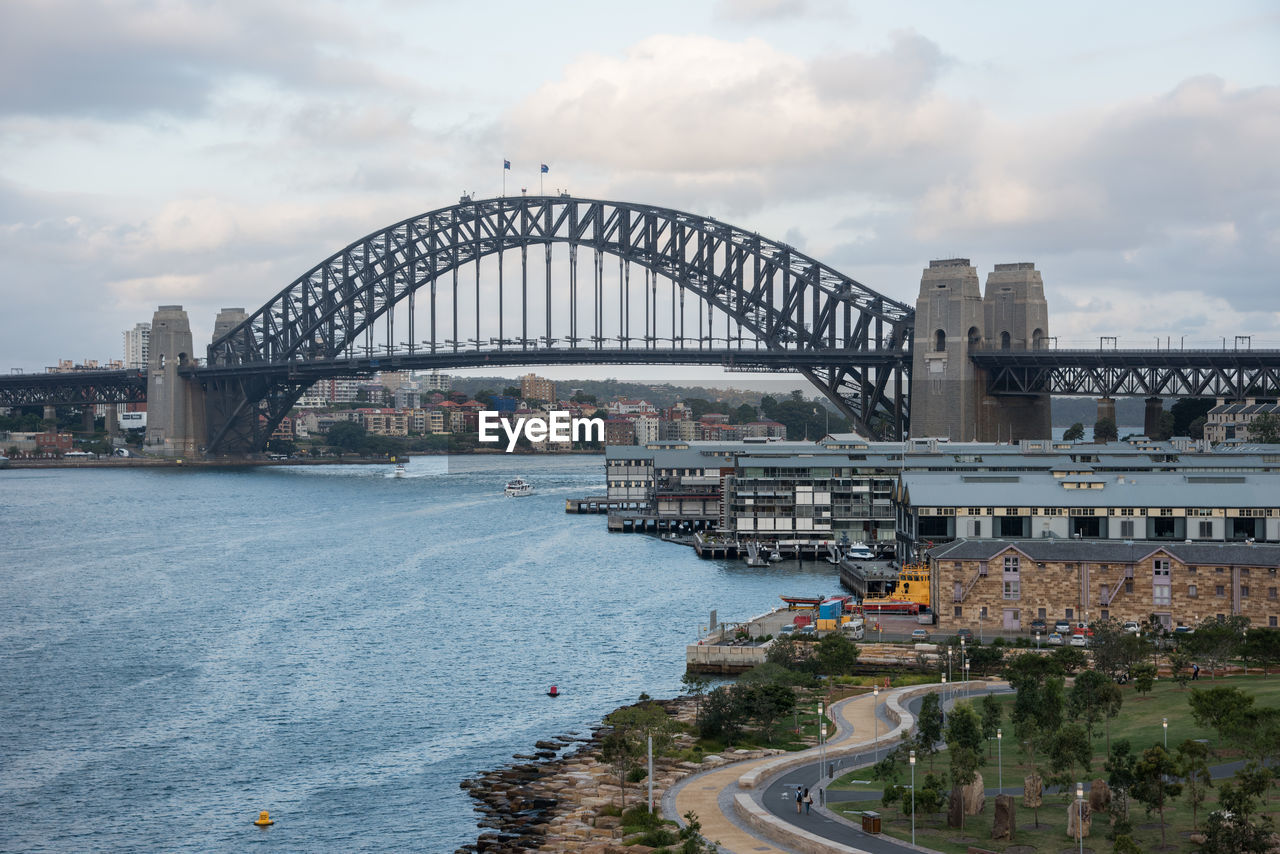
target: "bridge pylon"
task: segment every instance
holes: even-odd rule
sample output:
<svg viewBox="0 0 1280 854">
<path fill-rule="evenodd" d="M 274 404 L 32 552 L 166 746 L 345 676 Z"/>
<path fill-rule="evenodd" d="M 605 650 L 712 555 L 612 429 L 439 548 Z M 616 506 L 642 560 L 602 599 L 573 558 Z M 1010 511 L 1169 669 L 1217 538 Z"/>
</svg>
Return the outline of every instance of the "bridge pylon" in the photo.
<svg viewBox="0 0 1280 854">
<path fill-rule="evenodd" d="M 181 305 L 159 306 L 153 316 L 149 355 L 147 393 L 147 426 L 144 449 L 151 453 L 179 457 L 202 453 L 205 442 L 205 394 L 199 381 L 180 375 L 179 369 L 192 366 L 193 343 L 188 315 Z"/>
</svg>

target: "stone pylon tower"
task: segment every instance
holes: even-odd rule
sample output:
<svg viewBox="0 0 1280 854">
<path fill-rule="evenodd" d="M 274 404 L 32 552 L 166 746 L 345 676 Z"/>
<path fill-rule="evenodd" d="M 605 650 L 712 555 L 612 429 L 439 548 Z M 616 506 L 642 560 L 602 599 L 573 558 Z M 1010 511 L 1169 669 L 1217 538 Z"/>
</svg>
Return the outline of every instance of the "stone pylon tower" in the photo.
<svg viewBox="0 0 1280 854">
<path fill-rule="evenodd" d="M 211 341 L 215 341 L 232 330 L 248 317 L 243 307 L 224 308 L 220 310 L 216 318 Z"/>
<path fill-rule="evenodd" d="M 1048 338 L 1048 312 L 1041 275 L 1030 262 L 995 264 L 986 281 L 984 305 L 986 348 L 998 350 L 1038 350 L 1045 346 Z M 1016 441 L 1020 439 L 1048 439 L 1051 435 L 1050 395 L 989 397 L 984 394 L 983 409 L 979 436 L 982 441 Z"/>
<path fill-rule="evenodd" d="M 178 369 L 192 361 L 192 336 L 188 316 L 181 306 L 159 306 L 153 317 L 148 362 L 147 423 L 145 451 L 172 456 L 193 456 L 201 452 L 205 441 L 204 393 L 198 382 L 179 376 Z"/>
<path fill-rule="evenodd" d="M 982 380 L 969 357 L 971 350 L 982 347 L 985 336 L 985 310 L 977 272 L 968 259 L 933 260 L 923 273 L 916 307 L 911 395 L 911 436 L 916 437 L 937 437 L 960 441 L 973 441 L 978 439 L 981 414 Z"/>
</svg>

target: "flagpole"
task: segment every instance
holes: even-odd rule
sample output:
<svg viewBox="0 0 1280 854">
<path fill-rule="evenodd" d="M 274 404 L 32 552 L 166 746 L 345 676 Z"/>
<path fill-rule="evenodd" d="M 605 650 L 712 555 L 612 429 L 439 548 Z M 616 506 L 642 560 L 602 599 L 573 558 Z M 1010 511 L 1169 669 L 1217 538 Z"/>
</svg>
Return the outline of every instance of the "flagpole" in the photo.
<svg viewBox="0 0 1280 854">
<path fill-rule="evenodd" d="M 502 171 L 502 196 L 505 197 L 505 181 L 507 168 L 504 160 L 504 165 Z"/>
</svg>

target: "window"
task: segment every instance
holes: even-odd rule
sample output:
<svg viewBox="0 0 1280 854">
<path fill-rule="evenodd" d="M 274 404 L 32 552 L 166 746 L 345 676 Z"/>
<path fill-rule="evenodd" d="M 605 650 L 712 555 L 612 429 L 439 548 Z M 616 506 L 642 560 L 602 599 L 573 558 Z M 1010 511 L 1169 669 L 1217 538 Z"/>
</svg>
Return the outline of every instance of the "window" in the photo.
<svg viewBox="0 0 1280 854">
<path fill-rule="evenodd" d="M 1153 604 L 1168 606 L 1172 600 L 1170 594 L 1171 588 L 1167 585 L 1155 585 L 1153 588 Z"/>
<path fill-rule="evenodd" d="M 1074 618 L 1074 612 L 1072 608 L 1067 608 L 1065 611 L 1065 617 L 1069 620 Z"/>
<path fill-rule="evenodd" d="M 985 619 L 987 616 L 987 607 L 983 605 L 980 609 L 980 616 L 979 614 L 980 619 Z"/>
<path fill-rule="evenodd" d="M 1197 574 L 1197 568 L 1193 566 L 1189 566 L 1187 569 L 1188 574 L 1193 574 L 1191 575 Z"/>
<path fill-rule="evenodd" d="M 1018 556 L 1014 555 L 1006 555 L 1003 560 L 1005 573 L 1015 574 L 1019 572 L 1020 560 Z"/>
<path fill-rule="evenodd" d="M 1188 597 L 1193 598 L 1197 598 L 1197 586 L 1194 584 L 1190 584 L 1187 589 L 1187 593 Z"/>
<path fill-rule="evenodd" d="M 1153 562 L 1153 573 L 1156 578 L 1168 578 L 1170 574 L 1170 561 L 1166 559 L 1155 559 Z"/>
<path fill-rule="evenodd" d="M 1275 628 L 1278 627 L 1278 621 L 1277 616 L 1269 616 L 1268 621 L 1269 627 Z"/>
<path fill-rule="evenodd" d="M 1277 599 L 1278 594 L 1277 587 L 1269 587 L 1268 590 L 1268 599 Z"/>
<path fill-rule="evenodd" d="M 1240 594 L 1241 598 L 1247 598 L 1249 595 L 1249 589 L 1248 585 L 1241 585 L 1240 590 Z"/>
<path fill-rule="evenodd" d="M 1199 524 L 1199 536 L 1202 538 L 1211 538 L 1213 535 L 1213 529 L 1212 522 L 1206 521 L 1201 521 Z"/>
<path fill-rule="evenodd" d="M 1133 593 L 1133 581 L 1126 581 L 1125 586 L 1125 593 Z"/>
<path fill-rule="evenodd" d="M 1122 520 L 1120 523 L 1120 536 L 1126 538 L 1132 538 L 1134 535 L 1134 522 L 1131 520 Z"/>
<path fill-rule="evenodd" d="M 1046 608 L 1039 608 L 1038 611 L 1038 615 L 1037 615 L 1039 619 L 1045 619 L 1047 615 Z"/>
<path fill-rule="evenodd" d="M 981 521 L 975 520 L 971 522 L 971 528 L 972 536 L 977 537 L 982 537 L 982 525 Z"/>
<path fill-rule="evenodd" d="M 962 607 L 958 605 L 954 607 L 954 617 L 958 618 L 962 616 Z"/>
<path fill-rule="evenodd" d="M 1220 597 L 1225 596 L 1225 590 L 1224 585 L 1219 584 L 1215 586 L 1215 595 Z"/>
<path fill-rule="evenodd" d="M 1003 598 L 1007 600 L 1015 600 L 1020 599 L 1020 582 L 1016 580 L 1006 580 L 1004 583 Z"/>
<path fill-rule="evenodd" d="M 944 352 L 946 349 L 946 334 L 944 330 L 936 330 L 935 335 L 934 348 L 935 352 Z"/>
<path fill-rule="evenodd" d="M 1101 610 L 1101 619 L 1104 620 L 1110 619 L 1109 610 L 1105 608 Z"/>
</svg>

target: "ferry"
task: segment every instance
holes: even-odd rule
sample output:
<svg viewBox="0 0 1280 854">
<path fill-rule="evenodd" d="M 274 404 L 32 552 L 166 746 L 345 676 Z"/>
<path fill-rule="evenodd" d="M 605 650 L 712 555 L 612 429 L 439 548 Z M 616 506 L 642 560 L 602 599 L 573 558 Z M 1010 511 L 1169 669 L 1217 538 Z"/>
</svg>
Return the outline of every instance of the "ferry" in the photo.
<svg viewBox="0 0 1280 854">
<path fill-rule="evenodd" d="M 893 613 L 917 615 L 930 608 L 930 580 L 928 564 L 911 564 L 902 566 L 893 593 L 884 595 L 868 596 L 861 602 L 864 613 Z"/>
<path fill-rule="evenodd" d="M 504 490 L 504 494 L 508 497 L 524 497 L 533 494 L 535 490 L 534 485 L 518 476 L 507 483 Z"/>
</svg>

